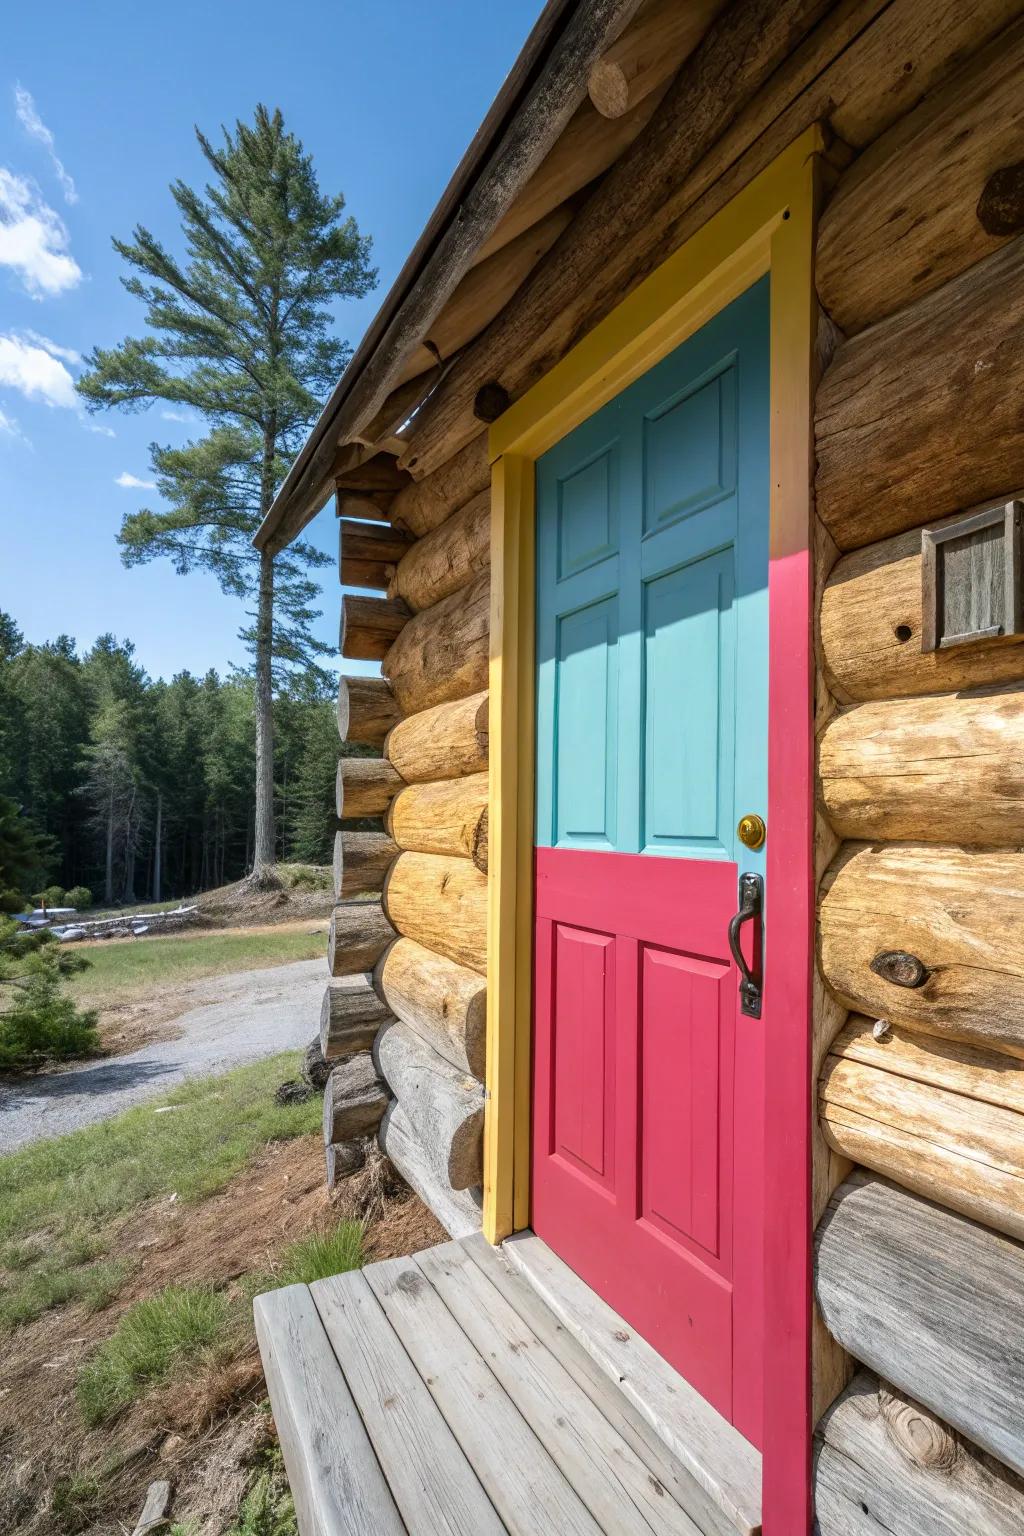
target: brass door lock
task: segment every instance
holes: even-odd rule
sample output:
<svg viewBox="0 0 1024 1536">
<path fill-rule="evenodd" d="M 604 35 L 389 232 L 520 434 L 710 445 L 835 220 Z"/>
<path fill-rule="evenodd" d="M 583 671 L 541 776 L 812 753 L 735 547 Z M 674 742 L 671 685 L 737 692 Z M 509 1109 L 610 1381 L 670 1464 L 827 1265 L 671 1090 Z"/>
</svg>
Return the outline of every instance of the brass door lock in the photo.
<svg viewBox="0 0 1024 1536">
<path fill-rule="evenodd" d="M 741 817 L 737 827 L 737 834 L 741 842 L 748 848 L 755 851 L 763 847 L 766 839 L 766 824 L 760 815 L 749 813 Z"/>
</svg>

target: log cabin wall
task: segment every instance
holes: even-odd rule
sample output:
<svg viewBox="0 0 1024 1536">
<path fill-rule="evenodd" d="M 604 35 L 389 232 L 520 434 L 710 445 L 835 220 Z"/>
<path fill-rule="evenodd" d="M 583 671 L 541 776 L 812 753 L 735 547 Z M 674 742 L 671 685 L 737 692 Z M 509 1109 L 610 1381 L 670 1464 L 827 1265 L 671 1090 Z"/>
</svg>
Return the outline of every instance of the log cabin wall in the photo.
<svg viewBox="0 0 1024 1536">
<path fill-rule="evenodd" d="M 342 679 L 338 709 L 341 738 L 376 745 L 381 756 L 339 766 L 338 816 L 381 816 L 380 833 L 339 832 L 322 1041 L 336 1068 L 324 1118 L 330 1171 L 350 1168 L 368 1127 L 378 1126 L 387 1155 L 455 1233 L 477 1224 L 486 968 L 488 478 L 482 420 L 532 386 L 623 297 L 816 120 L 832 130 L 837 175 L 822 210 L 817 251 L 821 377 L 817 395 L 817 869 L 820 887 L 812 1096 L 820 1114 L 813 1172 L 818 1254 L 814 1386 L 818 1429 L 814 1481 L 821 1536 L 943 1536 L 1024 1529 L 1024 1332 L 1018 1314 L 1024 1271 L 1024 1012 L 1019 996 L 1024 954 L 1024 645 L 997 638 L 923 652 L 921 528 L 1019 494 L 1024 481 L 1020 330 L 1024 299 L 1023 7 L 1019 0 L 736 0 L 693 7 L 694 27 L 667 52 L 632 46 L 656 16 L 678 30 L 682 7 L 650 0 L 591 73 L 591 89 L 391 381 L 391 394 L 357 434 L 339 439 L 336 479 L 343 579 L 379 594 L 344 600 L 342 655 L 380 659 L 384 677 Z"/>
</svg>

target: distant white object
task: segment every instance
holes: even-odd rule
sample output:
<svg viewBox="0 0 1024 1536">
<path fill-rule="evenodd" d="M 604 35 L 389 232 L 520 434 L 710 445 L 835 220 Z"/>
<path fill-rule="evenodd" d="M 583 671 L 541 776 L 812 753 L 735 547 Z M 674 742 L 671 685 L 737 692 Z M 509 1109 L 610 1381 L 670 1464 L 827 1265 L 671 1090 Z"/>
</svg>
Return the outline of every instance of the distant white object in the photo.
<svg viewBox="0 0 1024 1536">
<path fill-rule="evenodd" d="M 149 924 L 138 924 L 132 926 L 131 931 L 134 936 L 140 936 L 149 931 Z"/>
<path fill-rule="evenodd" d="M 73 942 L 83 939 L 87 936 L 87 930 L 79 926 L 67 925 L 52 930 L 60 943 Z"/>
</svg>

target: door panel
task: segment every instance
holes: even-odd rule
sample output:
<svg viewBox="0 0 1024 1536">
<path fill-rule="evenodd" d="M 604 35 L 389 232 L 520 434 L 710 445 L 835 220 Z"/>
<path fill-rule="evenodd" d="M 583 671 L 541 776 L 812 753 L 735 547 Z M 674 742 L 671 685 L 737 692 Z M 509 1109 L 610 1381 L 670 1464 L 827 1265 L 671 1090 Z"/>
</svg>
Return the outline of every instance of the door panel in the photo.
<svg viewBox="0 0 1024 1536">
<path fill-rule="evenodd" d="M 738 976 L 726 943 L 740 869 L 763 870 L 763 856 L 739 845 L 734 830 L 743 812 L 767 813 L 768 282 L 766 278 L 537 461 L 537 755 L 533 1223 L 543 1238 L 751 1440 L 761 1438 L 763 1044 L 760 1022 L 738 1015 Z"/>
</svg>

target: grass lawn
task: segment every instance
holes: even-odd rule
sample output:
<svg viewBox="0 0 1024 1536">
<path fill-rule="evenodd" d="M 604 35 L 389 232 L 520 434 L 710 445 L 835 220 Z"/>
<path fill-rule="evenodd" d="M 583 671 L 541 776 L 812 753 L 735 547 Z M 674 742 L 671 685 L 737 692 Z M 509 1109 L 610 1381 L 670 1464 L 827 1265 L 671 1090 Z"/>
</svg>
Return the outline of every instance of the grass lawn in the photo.
<svg viewBox="0 0 1024 1536">
<path fill-rule="evenodd" d="M 273 1090 L 283 1079 L 296 1075 L 297 1057 L 290 1052 L 219 1076 L 184 1085 L 168 1096 L 62 1138 L 39 1142 L 0 1158 L 0 1329 L 15 1326 L 66 1300 L 81 1299 L 91 1306 L 105 1306 L 128 1273 L 125 1264 L 110 1252 L 118 1220 L 154 1197 L 173 1193 L 183 1202 L 196 1202 L 223 1188 L 265 1144 L 317 1131 L 322 1112 L 319 1100 L 284 1106 L 274 1103 Z M 163 1104 L 174 1106 L 167 1114 L 153 1112 Z"/>
<path fill-rule="evenodd" d="M 157 987 L 178 986 L 213 975 L 284 964 L 289 962 L 323 956 L 324 933 L 310 931 L 312 923 L 304 923 L 298 928 L 267 927 L 248 931 L 222 931 L 149 938 L 109 940 L 78 949 L 92 962 L 88 970 L 73 978 L 69 987 L 76 1001 L 83 1006 L 100 1008 L 127 1001 L 132 995 Z"/>
</svg>

